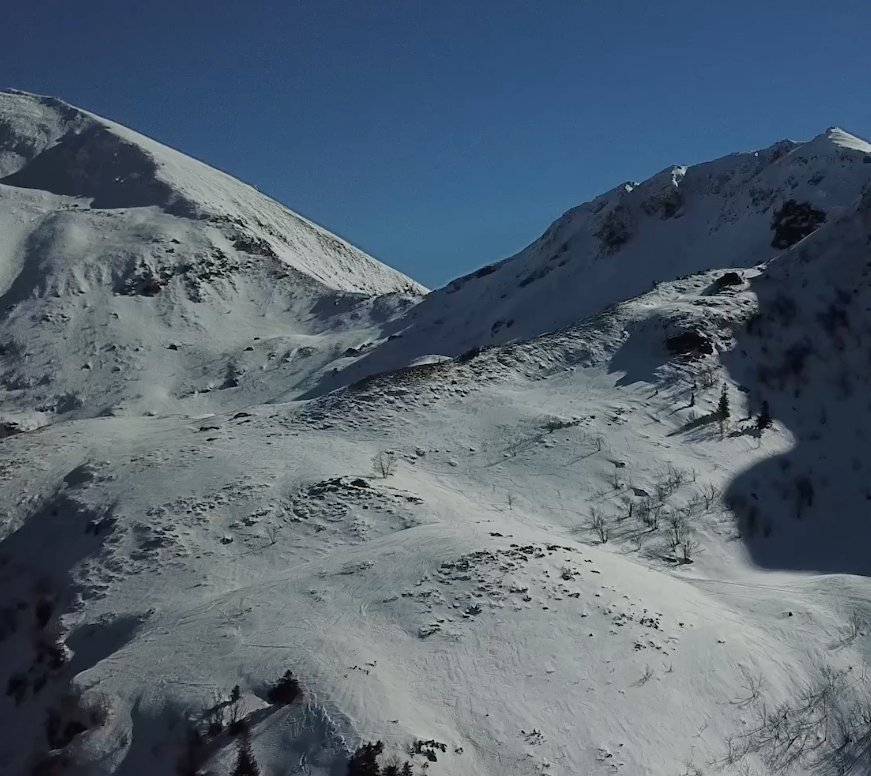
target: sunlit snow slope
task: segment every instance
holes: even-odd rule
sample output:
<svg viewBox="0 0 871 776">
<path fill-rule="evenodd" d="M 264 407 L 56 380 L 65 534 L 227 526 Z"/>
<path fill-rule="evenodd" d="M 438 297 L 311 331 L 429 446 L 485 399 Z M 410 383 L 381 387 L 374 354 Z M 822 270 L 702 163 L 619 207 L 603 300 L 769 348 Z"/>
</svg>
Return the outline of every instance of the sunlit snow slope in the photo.
<svg viewBox="0 0 871 776">
<path fill-rule="evenodd" d="M 868 445 L 871 436 L 871 147 L 841 131 L 689 168 L 671 168 L 645 184 L 623 186 L 567 214 L 527 251 L 430 294 L 238 182 L 131 132 L 53 100 L 14 93 L 0 97 L 0 414 L 0 774 L 16 776 L 241 776 L 240 751 L 256 759 L 262 776 L 392 776 L 403 767 L 417 776 L 814 776 L 870 773 L 871 587 Z M 375 740 L 384 746 L 376 769 L 348 766 L 354 751 Z"/>
</svg>

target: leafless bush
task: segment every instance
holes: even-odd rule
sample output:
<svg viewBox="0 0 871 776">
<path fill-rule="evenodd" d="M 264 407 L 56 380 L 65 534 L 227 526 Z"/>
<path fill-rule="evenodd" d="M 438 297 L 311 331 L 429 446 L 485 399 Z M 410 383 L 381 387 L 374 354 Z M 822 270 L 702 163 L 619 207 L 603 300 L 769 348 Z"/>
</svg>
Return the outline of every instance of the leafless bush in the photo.
<svg viewBox="0 0 871 776">
<path fill-rule="evenodd" d="M 663 503 L 646 498 L 644 498 L 636 511 L 642 523 L 647 526 L 650 530 L 658 530 L 665 506 Z"/>
<path fill-rule="evenodd" d="M 686 515 L 683 510 L 676 509 L 669 512 L 667 516 L 667 522 L 669 529 L 669 540 L 672 550 L 676 551 L 678 547 L 682 545 L 689 535 L 689 523 Z"/>
<path fill-rule="evenodd" d="M 681 554 L 681 561 L 684 563 L 691 563 L 700 546 L 699 542 L 689 533 L 684 538 L 680 546 Z"/>
<path fill-rule="evenodd" d="M 543 428 L 549 433 L 566 428 L 572 427 L 579 424 L 577 421 L 570 421 L 556 416 L 552 416 L 545 419 L 542 424 Z"/>
<path fill-rule="evenodd" d="M 760 695 L 765 686 L 765 682 L 764 677 L 760 674 L 753 674 L 747 669 L 742 667 L 741 671 L 743 676 L 741 684 L 745 691 L 742 697 L 731 701 L 732 705 L 743 708 L 760 703 Z"/>
<path fill-rule="evenodd" d="M 645 497 L 639 503 L 635 511 L 638 518 L 644 525 L 651 527 L 652 520 L 651 515 L 654 509 L 654 501 L 649 497 Z"/>
<path fill-rule="evenodd" d="M 673 495 L 684 485 L 692 479 L 695 480 L 695 472 L 688 470 L 679 469 L 672 465 L 668 465 L 663 472 L 662 475 L 669 491 L 669 495 Z"/>
<path fill-rule="evenodd" d="M 758 756 L 772 774 L 790 774 L 803 767 L 841 776 L 853 774 L 867 774 L 871 761 L 871 695 L 865 673 L 858 677 L 849 670 L 835 671 L 827 667 L 820 671 L 818 677 L 793 700 L 770 706 L 758 698 L 763 687 L 760 680 L 748 687 L 751 694 L 735 703 L 743 708 L 753 709 L 756 718 L 745 731 L 727 740 L 728 752 L 722 764 L 738 766 L 749 756 Z"/>
<path fill-rule="evenodd" d="M 694 472 L 680 469 L 672 465 L 669 465 L 657 473 L 653 486 L 654 494 L 656 502 L 663 505 L 669 498 L 680 490 L 690 479 L 694 479 Z"/>
<path fill-rule="evenodd" d="M 851 615 L 847 625 L 846 634 L 841 638 L 830 646 L 831 649 L 838 650 L 850 645 L 861 635 L 863 635 L 865 626 L 858 613 L 854 612 Z"/>
<path fill-rule="evenodd" d="M 397 461 L 395 457 L 392 453 L 384 451 L 379 451 L 374 457 L 372 461 L 373 469 L 376 475 L 386 479 L 394 473 Z"/>
<path fill-rule="evenodd" d="M 701 488 L 699 492 L 704 504 L 705 510 L 710 510 L 719 500 L 721 496 L 721 491 L 714 483 L 708 483 Z"/>
<path fill-rule="evenodd" d="M 718 380 L 718 373 L 716 363 L 707 362 L 702 364 L 696 374 L 697 380 L 700 387 L 704 389 L 709 389 L 715 386 Z"/>
<path fill-rule="evenodd" d="M 594 508 L 590 510 L 589 523 L 590 528 L 595 532 L 602 544 L 607 543 L 608 539 L 608 527 L 604 515 L 601 510 Z"/>
<path fill-rule="evenodd" d="M 634 687 L 639 687 L 643 686 L 653 677 L 654 673 L 653 669 L 648 665 L 647 665 L 641 678 L 634 683 L 633 684 Z"/>
<path fill-rule="evenodd" d="M 267 546 L 274 546 L 277 542 L 278 537 L 284 526 L 283 524 L 272 524 L 265 527 L 266 537 L 269 543 Z"/>
</svg>

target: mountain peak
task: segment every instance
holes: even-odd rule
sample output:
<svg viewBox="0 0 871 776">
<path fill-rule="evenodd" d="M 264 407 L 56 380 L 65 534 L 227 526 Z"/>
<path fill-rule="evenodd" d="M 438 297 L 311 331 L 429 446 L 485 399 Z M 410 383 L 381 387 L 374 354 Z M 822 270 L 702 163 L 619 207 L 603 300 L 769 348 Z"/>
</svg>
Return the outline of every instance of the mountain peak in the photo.
<svg viewBox="0 0 871 776">
<path fill-rule="evenodd" d="M 830 143 L 840 147 L 865 153 L 871 153 L 871 144 L 837 126 L 833 126 L 828 128 L 825 132 L 817 137 L 824 139 Z"/>
<path fill-rule="evenodd" d="M 237 179 L 125 127 L 56 99 L 15 91 L 0 92 L 0 184 L 87 200 L 93 210 L 156 207 L 171 215 L 220 224 L 232 242 L 257 243 L 269 255 L 298 270 L 331 289 L 370 294 L 399 292 L 424 293 L 423 287 Z"/>
</svg>

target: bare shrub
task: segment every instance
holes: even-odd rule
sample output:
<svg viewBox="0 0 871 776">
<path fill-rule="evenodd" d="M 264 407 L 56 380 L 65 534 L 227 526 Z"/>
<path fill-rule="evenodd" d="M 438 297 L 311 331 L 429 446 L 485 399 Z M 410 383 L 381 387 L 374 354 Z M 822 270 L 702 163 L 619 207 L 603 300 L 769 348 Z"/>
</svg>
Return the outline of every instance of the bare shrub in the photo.
<svg viewBox="0 0 871 776">
<path fill-rule="evenodd" d="M 680 546 L 681 554 L 681 561 L 684 563 L 691 563 L 698 550 L 700 545 L 698 541 L 694 539 L 691 533 L 687 533 Z"/>
<path fill-rule="evenodd" d="M 714 483 L 709 483 L 701 488 L 700 493 L 702 499 L 706 510 L 710 510 L 719 500 L 721 496 L 721 491 Z"/>
<path fill-rule="evenodd" d="M 373 470 L 376 475 L 386 479 L 394 473 L 397 462 L 393 453 L 385 451 L 379 451 L 372 460 Z"/>
<path fill-rule="evenodd" d="M 728 751 L 723 764 L 738 765 L 751 756 L 757 756 L 773 774 L 790 774 L 803 767 L 842 775 L 866 773 L 871 757 L 871 696 L 865 676 L 857 677 L 848 670 L 838 672 L 824 666 L 813 683 L 801 690 L 795 699 L 770 706 L 759 699 L 762 683 L 748 685 L 749 695 L 733 703 L 753 710 L 755 719 L 744 732 L 727 740 Z"/>
<path fill-rule="evenodd" d="M 864 635 L 865 624 L 860 617 L 857 612 L 853 612 L 849 618 L 845 635 L 830 645 L 830 649 L 838 650 L 846 647 L 852 644 L 860 635 Z"/>
<path fill-rule="evenodd" d="M 640 521 L 644 524 L 648 525 L 649 516 L 652 508 L 652 502 L 650 498 L 646 497 L 639 502 L 636 508 L 635 513 Z"/>
<path fill-rule="evenodd" d="M 760 695 L 765 686 L 765 682 L 764 677 L 760 674 L 753 674 L 747 669 L 742 667 L 741 671 L 743 676 L 741 684 L 745 691 L 742 697 L 731 701 L 732 705 L 743 708 L 760 703 Z"/>
<path fill-rule="evenodd" d="M 699 386 L 704 389 L 708 389 L 712 388 L 716 385 L 718 374 L 717 363 L 706 362 L 701 364 L 696 374 L 697 381 Z"/>
<path fill-rule="evenodd" d="M 608 539 L 608 527 L 604 515 L 601 510 L 594 508 L 590 510 L 589 522 L 589 526 L 596 534 L 602 544 L 607 543 Z"/>
<path fill-rule="evenodd" d="M 646 498 L 642 500 L 638 506 L 636 513 L 638 514 L 639 520 L 651 530 L 658 530 L 665 506 L 663 503 Z"/>
<path fill-rule="evenodd" d="M 686 514 L 681 510 L 672 510 L 667 516 L 667 522 L 669 529 L 669 539 L 670 545 L 673 551 L 683 544 L 689 535 L 689 524 Z"/>
<path fill-rule="evenodd" d="M 652 678 L 654 674 L 654 670 L 648 665 L 646 665 L 644 671 L 641 678 L 632 684 L 635 687 L 640 687 L 645 685 Z"/>
<path fill-rule="evenodd" d="M 541 426 L 549 433 L 566 428 L 569 428 L 578 425 L 578 421 L 572 421 L 554 416 L 545 418 Z"/>
</svg>

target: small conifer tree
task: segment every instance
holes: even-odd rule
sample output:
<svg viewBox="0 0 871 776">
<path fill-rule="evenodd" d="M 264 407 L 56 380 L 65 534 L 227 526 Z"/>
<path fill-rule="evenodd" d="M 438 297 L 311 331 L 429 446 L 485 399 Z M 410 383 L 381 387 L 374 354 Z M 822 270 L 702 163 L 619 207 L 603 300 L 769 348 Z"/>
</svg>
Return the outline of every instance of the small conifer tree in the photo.
<svg viewBox="0 0 871 776">
<path fill-rule="evenodd" d="M 726 384 L 723 384 L 717 409 L 717 413 L 721 437 L 725 437 L 727 423 L 730 416 L 730 407 Z"/>
<path fill-rule="evenodd" d="M 348 776 L 381 776 L 381 769 L 377 761 L 378 757 L 383 753 L 383 743 L 379 741 L 375 743 L 367 743 L 360 747 L 351 757 L 348 764 Z"/>
<path fill-rule="evenodd" d="M 726 384 L 723 384 L 717 409 L 718 416 L 723 420 L 728 420 L 730 416 L 730 407 Z"/>
<path fill-rule="evenodd" d="M 233 772 L 233 776 L 260 776 L 260 769 L 254 757 L 251 744 L 250 734 L 246 729 L 237 741 L 237 758 L 235 767 Z"/>
</svg>

